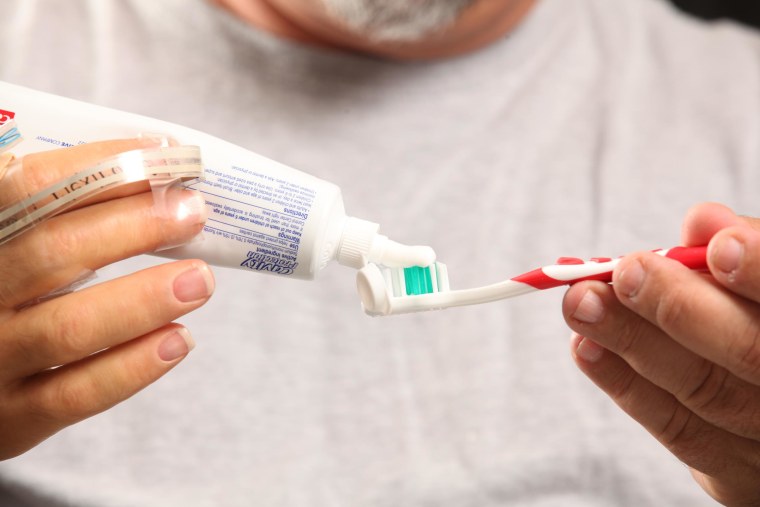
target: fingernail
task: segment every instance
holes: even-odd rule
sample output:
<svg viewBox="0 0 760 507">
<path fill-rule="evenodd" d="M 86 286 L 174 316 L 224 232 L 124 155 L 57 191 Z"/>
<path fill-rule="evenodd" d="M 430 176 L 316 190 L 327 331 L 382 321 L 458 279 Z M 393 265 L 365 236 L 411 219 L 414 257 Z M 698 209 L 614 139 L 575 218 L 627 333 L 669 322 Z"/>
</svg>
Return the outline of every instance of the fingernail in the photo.
<svg viewBox="0 0 760 507">
<path fill-rule="evenodd" d="M 614 283 L 620 293 L 621 293 L 629 298 L 634 298 L 638 293 L 644 281 L 645 275 L 644 269 L 640 262 L 637 260 L 629 263 L 620 273 Z"/>
<path fill-rule="evenodd" d="M 174 361 L 188 354 L 195 347 L 195 343 L 187 328 L 178 328 L 167 335 L 159 346 L 158 351 L 159 358 L 163 361 L 168 362 Z"/>
<path fill-rule="evenodd" d="M 602 356 L 605 349 L 595 342 L 587 338 L 574 334 L 572 340 L 577 344 L 575 350 L 575 355 L 587 363 L 596 363 Z"/>
<path fill-rule="evenodd" d="M 182 199 L 177 207 L 176 218 L 181 221 L 191 221 L 195 223 L 204 223 L 208 217 L 207 209 L 204 197 L 200 192 L 193 190 L 182 190 Z"/>
<path fill-rule="evenodd" d="M 213 276 L 208 266 L 204 265 L 203 266 L 195 267 L 181 274 L 174 280 L 173 289 L 176 298 L 182 302 L 192 302 L 207 298 L 213 293 L 214 287 L 214 281 Z"/>
<path fill-rule="evenodd" d="M 208 216 L 207 207 L 203 195 L 198 191 L 172 186 L 167 187 L 160 184 L 152 184 L 152 189 L 154 196 L 154 205 L 151 212 L 156 216 L 164 220 L 170 220 L 187 224 L 204 224 Z"/>
<path fill-rule="evenodd" d="M 739 268 L 744 249 L 743 245 L 735 238 L 731 236 L 718 241 L 711 247 L 711 259 L 715 267 L 722 272 L 732 281 L 736 277 L 736 272 Z"/>
<path fill-rule="evenodd" d="M 601 299 L 593 290 L 587 290 L 578 305 L 572 316 L 577 320 L 585 323 L 594 324 L 599 322 L 603 319 L 605 308 Z"/>
</svg>

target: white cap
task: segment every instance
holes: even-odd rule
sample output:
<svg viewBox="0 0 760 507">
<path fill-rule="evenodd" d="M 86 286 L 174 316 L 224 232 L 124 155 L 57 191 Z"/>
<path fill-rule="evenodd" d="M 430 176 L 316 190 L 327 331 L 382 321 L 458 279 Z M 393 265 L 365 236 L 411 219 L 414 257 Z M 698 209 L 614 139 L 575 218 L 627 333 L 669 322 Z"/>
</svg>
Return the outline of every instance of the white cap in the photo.
<svg viewBox="0 0 760 507">
<path fill-rule="evenodd" d="M 371 262 L 391 267 L 427 266 L 435 262 L 436 257 L 432 248 L 425 246 L 409 246 L 398 243 L 389 239 L 385 236 L 378 234 L 379 224 L 351 217 L 346 217 L 337 253 L 337 260 L 340 264 L 359 269 Z"/>
</svg>

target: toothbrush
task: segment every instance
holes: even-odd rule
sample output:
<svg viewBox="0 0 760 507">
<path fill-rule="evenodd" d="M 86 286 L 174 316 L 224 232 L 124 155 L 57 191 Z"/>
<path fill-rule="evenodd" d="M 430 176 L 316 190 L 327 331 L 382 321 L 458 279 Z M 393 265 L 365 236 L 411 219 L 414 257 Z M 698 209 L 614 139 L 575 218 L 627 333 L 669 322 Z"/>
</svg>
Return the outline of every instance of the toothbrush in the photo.
<svg viewBox="0 0 760 507">
<path fill-rule="evenodd" d="M 621 258 L 593 258 L 588 261 L 571 257 L 561 257 L 555 264 L 542 267 L 501 282 L 483 287 L 452 291 L 449 287 L 447 267 L 439 261 L 426 267 L 396 268 L 387 268 L 372 264 L 365 265 L 357 274 L 357 287 L 365 312 L 373 316 L 391 315 L 459 306 L 481 304 L 587 280 L 611 281 L 612 273 Z M 679 261 L 690 269 L 707 271 L 706 246 L 692 247 L 676 247 L 664 250 L 654 250 L 661 256 Z"/>
</svg>

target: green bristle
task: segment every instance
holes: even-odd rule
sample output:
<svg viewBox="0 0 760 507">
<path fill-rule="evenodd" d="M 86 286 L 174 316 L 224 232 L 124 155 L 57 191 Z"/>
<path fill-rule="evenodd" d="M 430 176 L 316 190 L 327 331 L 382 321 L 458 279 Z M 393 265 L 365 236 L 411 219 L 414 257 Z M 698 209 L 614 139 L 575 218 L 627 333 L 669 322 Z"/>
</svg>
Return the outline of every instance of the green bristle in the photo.
<svg viewBox="0 0 760 507">
<path fill-rule="evenodd" d="M 433 286 L 429 268 L 415 267 L 408 268 L 404 268 L 404 275 L 407 295 L 418 295 L 432 293 L 433 291 Z"/>
</svg>

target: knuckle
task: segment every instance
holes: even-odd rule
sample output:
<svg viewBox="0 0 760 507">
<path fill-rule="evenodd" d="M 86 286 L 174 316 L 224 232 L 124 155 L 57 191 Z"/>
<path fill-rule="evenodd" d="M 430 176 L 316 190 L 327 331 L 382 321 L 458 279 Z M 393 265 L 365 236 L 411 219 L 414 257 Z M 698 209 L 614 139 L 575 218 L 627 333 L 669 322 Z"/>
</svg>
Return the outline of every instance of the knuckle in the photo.
<svg viewBox="0 0 760 507">
<path fill-rule="evenodd" d="M 54 177 L 51 173 L 49 165 L 48 157 L 42 154 L 30 154 L 23 159 L 23 177 L 25 190 L 30 193 L 38 191 L 54 182 Z"/>
<path fill-rule="evenodd" d="M 714 428 L 704 422 L 693 412 L 683 405 L 679 404 L 674 407 L 667 421 L 658 428 L 654 428 L 650 430 L 658 441 L 682 461 L 692 467 L 704 470 L 725 470 L 725 463 L 720 463 L 725 457 L 720 451 L 715 450 Z"/>
<path fill-rule="evenodd" d="M 633 384 L 637 374 L 629 369 L 622 369 L 618 374 L 609 379 L 607 390 L 610 396 L 614 399 L 624 404 L 624 400 L 628 398 L 633 389 Z"/>
<path fill-rule="evenodd" d="M 95 402 L 92 389 L 84 382 L 63 381 L 59 382 L 47 383 L 33 395 L 29 396 L 27 409 L 30 414 L 39 420 L 46 421 L 56 426 L 66 426 L 86 418 L 95 413 L 93 407 Z"/>
<path fill-rule="evenodd" d="M 740 333 L 736 339 L 729 345 L 728 352 L 730 367 L 735 373 L 741 377 L 754 382 L 760 382 L 760 328 L 755 321 L 748 324 L 748 328 L 744 333 Z"/>
<path fill-rule="evenodd" d="M 691 430 L 693 421 L 694 413 L 682 405 L 677 405 L 673 411 L 671 416 L 659 430 L 655 434 L 656 438 L 664 445 L 672 450 L 681 447 L 687 447 L 693 436 Z"/>
<path fill-rule="evenodd" d="M 53 402 L 60 419 L 67 421 L 77 421 L 83 419 L 91 413 L 92 400 L 91 390 L 85 388 L 82 384 L 71 382 L 60 382 L 58 387 L 53 390 Z"/>
<path fill-rule="evenodd" d="M 676 397 L 689 407 L 699 410 L 710 411 L 715 410 L 719 411 L 725 407 L 728 394 L 726 389 L 729 374 L 727 370 L 707 360 L 701 360 L 691 378 L 687 379 L 681 389 L 675 392 Z"/>
<path fill-rule="evenodd" d="M 634 319 L 629 322 L 623 327 L 621 332 L 616 335 L 616 339 L 613 350 L 621 357 L 629 356 L 642 334 L 646 332 L 646 327 L 645 322 L 641 319 Z"/>
<path fill-rule="evenodd" d="M 727 409 L 723 414 L 719 413 L 715 415 L 721 416 L 721 426 L 740 436 L 756 441 L 760 441 L 760 429 L 757 424 L 758 418 L 760 411 L 756 399 L 757 392 L 738 392 L 732 405 L 729 412 Z"/>
<path fill-rule="evenodd" d="M 657 298 L 654 316 L 658 326 L 665 330 L 677 329 L 681 327 L 685 318 L 688 318 L 689 298 L 682 290 L 672 289 L 664 292 Z"/>
<path fill-rule="evenodd" d="M 140 390 L 152 383 L 158 378 L 156 370 L 146 366 L 143 358 L 125 358 L 120 365 L 122 371 L 112 376 L 108 386 L 107 394 L 112 403 L 122 401 L 130 397 Z"/>
<path fill-rule="evenodd" d="M 90 343 L 91 333 L 90 326 L 92 308 L 86 305 L 75 307 L 61 304 L 52 307 L 48 316 L 46 337 L 48 349 L 54 352 L 65 361 L 82 358 L 95 351 L 90 350 Z"/>
<path fill-rule="evenodd" d="M 38 258 L 37 261 L 45 266 L 59 266 L 63 262 L 67 262 L 78 257 L 77 253 L 82 249 L 82 246 L 86 240 L 86 231 L 82 228 L 60 227 L 53 227 L 54 223 L 48 222 L 39 225 L 36 240 L 35 251 Z M 97 244 L 91 241 L 87 248 L 97 248 Z"/>
</svg>

